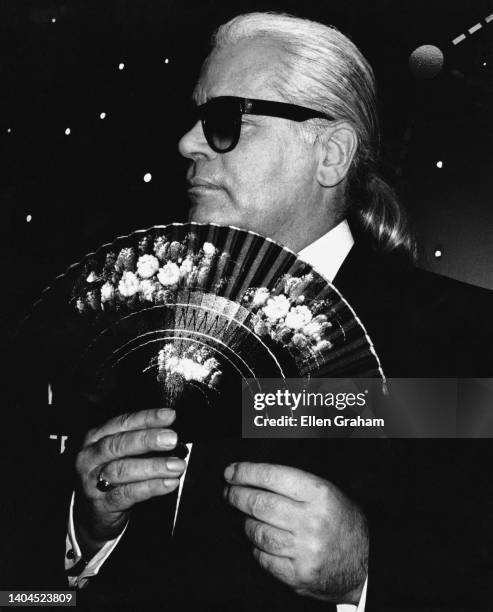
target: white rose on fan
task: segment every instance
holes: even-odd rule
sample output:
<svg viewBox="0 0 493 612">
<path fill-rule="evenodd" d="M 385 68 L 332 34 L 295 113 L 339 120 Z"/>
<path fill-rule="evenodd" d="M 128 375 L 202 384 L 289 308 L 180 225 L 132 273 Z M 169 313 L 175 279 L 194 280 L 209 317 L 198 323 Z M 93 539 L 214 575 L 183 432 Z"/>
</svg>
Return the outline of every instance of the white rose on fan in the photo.
<svg viewBox="0 0 493 612">
<path fill-rule="evenodd" d="M 315 350 L 319 352 L 324 352 L 331 349 L 333 345 L 330 341 L 326 340 L 320 340 L 315 346 Z"/>
<path fill-rule="evenodd" d="M 123 274 L 118 286 L 118 290 L 123 297 L 130 297 L 138 292 L 140 283 L 138 277 L 134 273 L 126 270 Z"/>
<path fill-rule="evenodd" d="M 291 341 L 293 345 L 301 349 L 302 349 L 308 346 L 309 341 L 308 340 L 304 334 L 298 332 L 294 334 Z"/>
<path fill-rule="evenodd" d="M 309 324 L 312 319 L 312 314 L 308 307 L 304 306 L 296 306 L 291 308 L 286 316 L 284 323 L 286 326 L 294 330 L 298 330 Z"/>
<path fill-rule="evenodd" d="M 203 365 L 209 370 L 209 373 L 213 371 L 214 370 L 219 370 L 220 368 L 220 364 L 218 360 L 213 357 L 210 357 L 205 361 Z"/>
<path fill-rule="evenodd" d="M 110 301 L 114 296 L 114 289 L 113 285 L 109 282 L 106 282 L 101 288 L 101 301 L 104 302 Z"/>
<path fill-rule="evenodd" d="M 307 336 L 312 338 L 320 336 L 321 328 L 321 324 L 313 320 L 311 320 L 308 324 L 303 327 L 302 332 Z"/>
<path fill-rule="evenodd" d="M 253 305 L 259 307 L 264 305 L 267 301 L 270 296 L 270 293 L 268 289 L 264 287 L 261 287 L 255 291 L 255 293 L 253 297 Z"/>
<path fill-rule="evenodd" d="M 158 275 L 158 279 L 160 283 L 164 286 L 169 286 L 177 284 L 179 280 L 180 276 L 180 269 L 177 264 L 172 262 L 168 262 L 159 270 Z"/>
<path fill-rule="evenodd" d="M 140 282 L 140 291 L 143 298 L 147 301 L 152 302 L 154 297 L 155 287 L 154 282 L 148 279 L 146 279 Z"/>
<path fill-rule="evenodd" d="M 212 257 L 216 252 L 216 248 L 213 244 L 209 242 L 205 242 L 203 245 L 203 250 L 206 257 Z"/>
<path fill-rule="evenodd" d="M 284 317 L 288 314 L 290 307 L 290 303 L 288 299 L 284 295 L 280 295 L 268 299 L 265 306 L 263 307 L 263 311 L 267 318 L 271 321 L 275 322 Z"/>
<path fill-rule="evenodd" d="M 149 279 L 158 271 L 159 267 L 159 261 L 155 256 L 146 254 L 138 258 L 137 265 L 137 274 L 143 279 Z"/>
<path fill-rule="evenodd" d="M 169 357 L 173 355 L 176 355 L 176 350 L 173 344 L 166 344 L 164 348 L 163 348 L 161 352 L 165 357 Z"/>
<path fill-rule="evenodd" d="M 187 257 L 181 264 L 179 273 L 180 279 L 182 279 L 188 276 L 191 272 L 193 268 L 193 263 L 192 259 Z"/>
<path fill-rule="evenodd" d="M 175 356 L 166 357 L 166 355 L 164 358 L 161 365 L 161 368 L 164 368 L 168 372 L 176 371 L 176 370 L 179 366 L 180 359 L 175 355 Z"/>
<path fill-rule="evenodd" d="M 166 364 L 172 356 L 176 354 L 173 344 L 166 344 L 163 349 L 160 350 L 158 354 L 158 366 L 160 370 L 166 368 Z"/>
<path fill-rule="evenodd" d="M 180 358 L 182 359 L 172 358 L 173 364 L 170 363 L 169 371 L 180 374 L 188 381 L 193 380 L 201 382 L 210 374 L 210 370 L 202 364 L 200 364 L 193 360 L 188 358 Z"/>
</svg>

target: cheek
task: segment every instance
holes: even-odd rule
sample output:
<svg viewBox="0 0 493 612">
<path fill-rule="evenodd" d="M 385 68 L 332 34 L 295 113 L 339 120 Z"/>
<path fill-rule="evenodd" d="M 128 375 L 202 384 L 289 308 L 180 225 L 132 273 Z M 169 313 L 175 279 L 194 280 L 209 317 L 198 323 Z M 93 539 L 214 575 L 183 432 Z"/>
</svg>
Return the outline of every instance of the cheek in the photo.
<svg viewBox="0 0 493 612">
<path fill-rule="evenodd" d="M 284 152 L 271 142 L 266 141 L 265 143 L 251 147 L 243 147 L 241 155 L 229 164 L 227 171 L 232 199 L 237 206 L 250 208 L 263 207 L 262 202 L 275 200 L 285 180 L 286 166 Z"/>
</svg>

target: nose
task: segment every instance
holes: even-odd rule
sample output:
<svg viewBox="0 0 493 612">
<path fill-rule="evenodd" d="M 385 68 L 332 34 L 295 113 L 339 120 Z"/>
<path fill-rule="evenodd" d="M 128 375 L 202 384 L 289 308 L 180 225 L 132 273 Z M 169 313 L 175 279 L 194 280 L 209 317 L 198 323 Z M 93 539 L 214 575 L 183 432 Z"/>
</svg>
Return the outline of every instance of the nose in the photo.
<svg viewBox="0 0 493 612">
<path fill-rule="evenodd" d="M 199 119 L 192 128 L 188 132 L 183 135 L 178 144 L 178 149 L 181 155 L 187 158 L 194 160 L 202 158 L 209 159 L 214 159 L 218 154 L 212 150 L 208 144 L 203 131 L 202 125 Z"/>
</svg>

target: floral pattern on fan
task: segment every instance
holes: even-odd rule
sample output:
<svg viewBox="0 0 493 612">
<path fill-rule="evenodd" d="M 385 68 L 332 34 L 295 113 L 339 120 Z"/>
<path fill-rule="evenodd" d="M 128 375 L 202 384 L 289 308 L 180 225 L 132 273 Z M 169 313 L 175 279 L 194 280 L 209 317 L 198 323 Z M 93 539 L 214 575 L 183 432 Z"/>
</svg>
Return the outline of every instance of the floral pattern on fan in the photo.
<svg viewBox="0 0 493 612">
<path fill-rule="evenodd" d="M 81 280 L 75 285 L 73 296 L 78 312 L 87 314 L 116 312 L 123 308 L 133 310 L 168 304 L 172 306 L 180 289 L 203 289 L 209 292 L 216 292 L 228 279 L 222 277 L 215 286 L 205 289 L 213 264 L 229 262 L 230 256 L 226 250 L 221 252 L 210 242 L 199 242 L 196 235 L 188 233 L 183 241 L 168 240 L 164 234 L 153 239 L 146 235 L 136 247 L 127 246 L 117 251 L 108 251 L 104 263 L 88 260 Z M 284 274 L 272 287 L 247 287 L 239 301 L 253 314 L 247 323 L 257 336 L 270 339 L 289 352 L 314 356 L 333 348 L 329 336 L 334 332 L 334 322 L 328 320 L 329 300 L 306 300 L 305 291 L 315 283 L 313 273 L 298 276 Z M 157 379 L 167 387 L 182 388 L 185 382 L 200 383 L 217 390 L 222 374 L 220 365 L 207 348 L 195 344 L 185 347 L 170 341 L 151 362 L 148 367 L 157 367 Z"/>
<path fill-rule="evenodd" d="M 243 302 L 250 307 L 254 314 L 253 321 L 253 329 L 259 337 L 267 336 L 289 349 L 324 351 L 331 348 L 333 344 L 326 338 L 333 331 L 333 323 L 328 321 L 327 315 L 317 313 L 327 309 L 327 301 L 321 300 L 310 304 L 310 308 L 304 304 L 305 300 L 304 290 L 313 283 L 313 275 L 309 273 L 297 278 L 287 274 L 280 280 L 272 291 L 265 287 L 247 290 L 243 298 Z"/>
<path fill-rule="evenodd" d="M 90 269 L 85 279 L 85 287 L 81 295 L 76 298 L 76 306 L 79 312 L 116 310 L 124 306 L 132 309 L 147 305 L 171 304 L 177 291 L 182 288 L 199 287 L 207 278 L 213 259 L 218 256 L 218 249 L 210 242 L 204 242 L 195 253 L 189 250 L 189 245 L 196 246 L 196 237 L 190 233 L 183 242 L 169 241 L 163 236 L 158 236 L 150 246 L 148 236 L 140 242 L 137 251 L 132 247 L 124 247 L 117 253 L 111 252 L 106 255 L 105 262 L 102 270 Z M 185 349 L 176 346 L 172 343 L 167 343 L 148 367 L 157 366 L 158 373 L 157 380 L 169 389 L 174 389 L 176 395 L 186 382 L 192 381 L 204 384 L 213 389 L 217 389 L 222 375 L 219 363 L 205 347 L 189 346 Z M 228 253 L 223 253 L 220 257 L 229 258 Z M 152 253 L 146 252 L 152 249 Z"/>
<path fill-rule="evenodd" d="M 157 357 L 153 358 L 147 369 L 157 367 L 157 381 L 167 389 L 170 398 L 175 398 L 181 394 L 186 383 L 201 383 L 214 390 L 218 390 L 223 374 L 219 362 L 205 346 L 191 345 L 185 348 L 176 345 L 169 341 L 158 353 Z"/>
<path fill-rule="evenodd" d="M 79 312 L 113 310 L 125 306 L 133 309 L 140 304 L 164 304 L 172 301 L 174 293 L 180 288 L 185 287 L 200 286 L 206 279 L 213 260 L 218 254 L 217 248 L 209 242 L 204 242 L 196 254 L 187 250 L 187 244 L 194 244 L 194 235 L 189 235 L 183 242 L 169 241 L 163 236 L 156 237 L 152 246 L 152 253 L 147 252 L 150 246 L 148 237 L 144 238 L 136 249 L 129 247 L 122 248 L 118 253 L 112 252 L 107 253 L 102 270 L 91 268 L 91 262 L 86 269 L 86 278 L 82 280 L 81 287 L 76 289 L 75 293 L 82 289 L 81 294 L 76 297 L 76 306 Z M 229 257 L 228 253 L 223 253 L 221 257 Z"/>
</svg>

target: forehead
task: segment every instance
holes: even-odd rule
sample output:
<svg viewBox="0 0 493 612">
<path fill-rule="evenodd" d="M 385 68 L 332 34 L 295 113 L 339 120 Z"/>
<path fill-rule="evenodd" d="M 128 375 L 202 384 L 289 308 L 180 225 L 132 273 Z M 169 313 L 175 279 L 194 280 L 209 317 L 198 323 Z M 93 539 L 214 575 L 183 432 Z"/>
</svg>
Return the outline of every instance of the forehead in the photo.
<svg viewBox="0 0 493 612">
<path fill-rule="evenodd" d="M 231 95 L 242 97 L 273 99 L 281 100 L 273 86 L 282 68 L 282 51 L 274 41 L 258 38 L 246 39 L 222 49 L 213 51 L 204 63 L 200 76 L 194 91 L 194 98 L 197 104 L 205 103 L 207 99 L 220 96 Z"/>
</svg>

